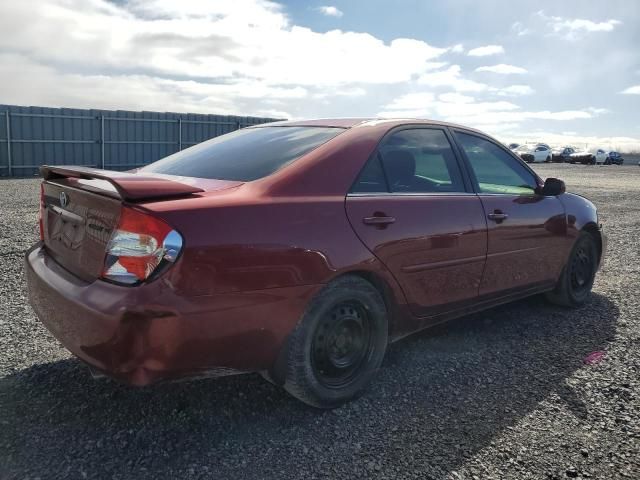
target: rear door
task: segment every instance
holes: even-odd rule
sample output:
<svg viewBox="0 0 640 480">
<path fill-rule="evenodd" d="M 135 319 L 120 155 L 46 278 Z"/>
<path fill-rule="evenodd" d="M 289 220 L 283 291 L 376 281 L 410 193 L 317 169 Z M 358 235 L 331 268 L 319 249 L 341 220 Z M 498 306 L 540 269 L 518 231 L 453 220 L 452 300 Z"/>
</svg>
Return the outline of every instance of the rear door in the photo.
<svg viewBox="0 0 640 480">
<path fill-rule="evenodd" d="M 382 141 L 377 151 L 370 159 L 346 199 L 346 209 L 350 222 L 359 238 L 392 272 L 406 295 L 413 313 L 419 316 L 441 313 L 476 299 L 484 265 L 487 246 L 487 225 L 480 200 L 470 189 L 470 184 L 465 184 L 458 160 L 452 149 L 448 132 L 441 128 L 412 127 L 393 130 Z"/>
<path fill-rule="evenodd" d="M 537 177 L 519 160 L 498 144 L 485 137 L 462 131 L 455 131 L 455 137 L 466 158 L 474 186 L 482 203 L 488 222 L 488 251 L 486 265 L 479 293 L 484 295 L 555 283 L 566 257 L 566 245 L 567 225 L 564 207 L 557 197 L 542 196 L 537 193 L 539 184 Z"/>
</svg>

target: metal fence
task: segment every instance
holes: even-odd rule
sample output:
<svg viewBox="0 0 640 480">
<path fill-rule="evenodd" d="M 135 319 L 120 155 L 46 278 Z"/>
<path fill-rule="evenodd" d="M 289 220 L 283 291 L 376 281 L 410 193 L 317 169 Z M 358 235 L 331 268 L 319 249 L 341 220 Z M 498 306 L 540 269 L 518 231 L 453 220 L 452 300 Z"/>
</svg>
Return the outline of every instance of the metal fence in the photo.
<svg viewBox="0 0 640 480">
<path fill-rule="evenodd" d="M 28 176 L 36 174 L 39 165 L 78 165 L 117 170 L 125 170 L 138 167 L 208 139 L 247 126 L 265 123 L 277 120 L 269 118 L 194 114 L 97 110 L 0 105 L 0 176 Z"/>
</svg>

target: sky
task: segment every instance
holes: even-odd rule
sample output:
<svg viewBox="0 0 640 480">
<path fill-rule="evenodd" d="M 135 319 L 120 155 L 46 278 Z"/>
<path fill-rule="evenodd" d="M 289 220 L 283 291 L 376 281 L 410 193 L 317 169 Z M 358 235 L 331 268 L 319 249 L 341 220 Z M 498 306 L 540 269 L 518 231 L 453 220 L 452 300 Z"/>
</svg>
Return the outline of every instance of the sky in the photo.
<svg viewBox="0 0 640 480">
<path fill-rule="evenodd" d="M 553 144 L 640 150 L 640 0 L 517 1 L 478 0 L 374 0 L 271 2 L 260 0 L 25 0 L 0 3 L 0 104 L 251 115 L 290 119 L 336 117 L 401 117 L 445 120 L 485 130 L 503 141 L 543 141 Z"/>
</svg>

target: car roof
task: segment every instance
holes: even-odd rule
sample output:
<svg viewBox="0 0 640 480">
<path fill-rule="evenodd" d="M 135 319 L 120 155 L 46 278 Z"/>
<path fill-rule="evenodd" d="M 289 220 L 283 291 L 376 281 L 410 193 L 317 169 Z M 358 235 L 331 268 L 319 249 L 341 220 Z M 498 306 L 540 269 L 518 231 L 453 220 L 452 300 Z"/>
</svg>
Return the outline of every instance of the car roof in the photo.
<svg viewBox="0 0 640 480">
<path fill-rule="evenodd" d="M 319 119 L 297 120 L 272 122 L 253 126 L 251 128 L 270 126 L 307 126 L 324 127 L 345 128 L 362 127 L 382 124 L 386 124 L 391 128 L 398 126 L 410 124 L 419 124 L 444 126 L 463 129 L 476 132 L 480 134 L 486 135 L 484 132 L 465 126 L 453 123 L 430 119 L 404 118 L 362 118 L 354 117 L 352 118 L 335 118 Z"/>
<path fill-rule="evenodd" d="M 313 119 L 299 120 L 285 121 L 271 122 L 267 124 L 262 124 L 257 126 L 306 126 L 329 127 L 350 128 L 371 119 L 365 118 L 328 118 L 326 119 Z"/>
</svg>

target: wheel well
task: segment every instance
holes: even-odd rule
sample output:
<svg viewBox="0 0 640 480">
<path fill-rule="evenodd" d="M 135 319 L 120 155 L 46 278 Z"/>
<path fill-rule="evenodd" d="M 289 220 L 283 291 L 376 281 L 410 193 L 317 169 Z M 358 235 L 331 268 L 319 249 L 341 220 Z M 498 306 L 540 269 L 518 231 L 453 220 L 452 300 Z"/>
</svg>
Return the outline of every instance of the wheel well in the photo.
<svg viewBox="0 0 640 480">
<path fill-rule="evenodd" d="M 582 230 L 590 234 L 594 239 L 598 248 L 598 263 L 600 263 L 602 259 L 602 239 L 600 231 L 598 227 L 595 223 L 589 223 L 582 228 Z"/>
<path fill-rule="evenodd" d="M 391 288 L 387 281 L 381 276 L 373 272 L 361 270 L 363 271 L 352 271 L 346 272 L 339 276 L 348 275 L 357 276 L 371 283 L 378 291 L 381 295 L 385 304 L 385 306 L 389 315 L 389 331 L 393 331 L 393 325 L 395 320 L 397 308 L 397 301 Z"/>
</svg>

